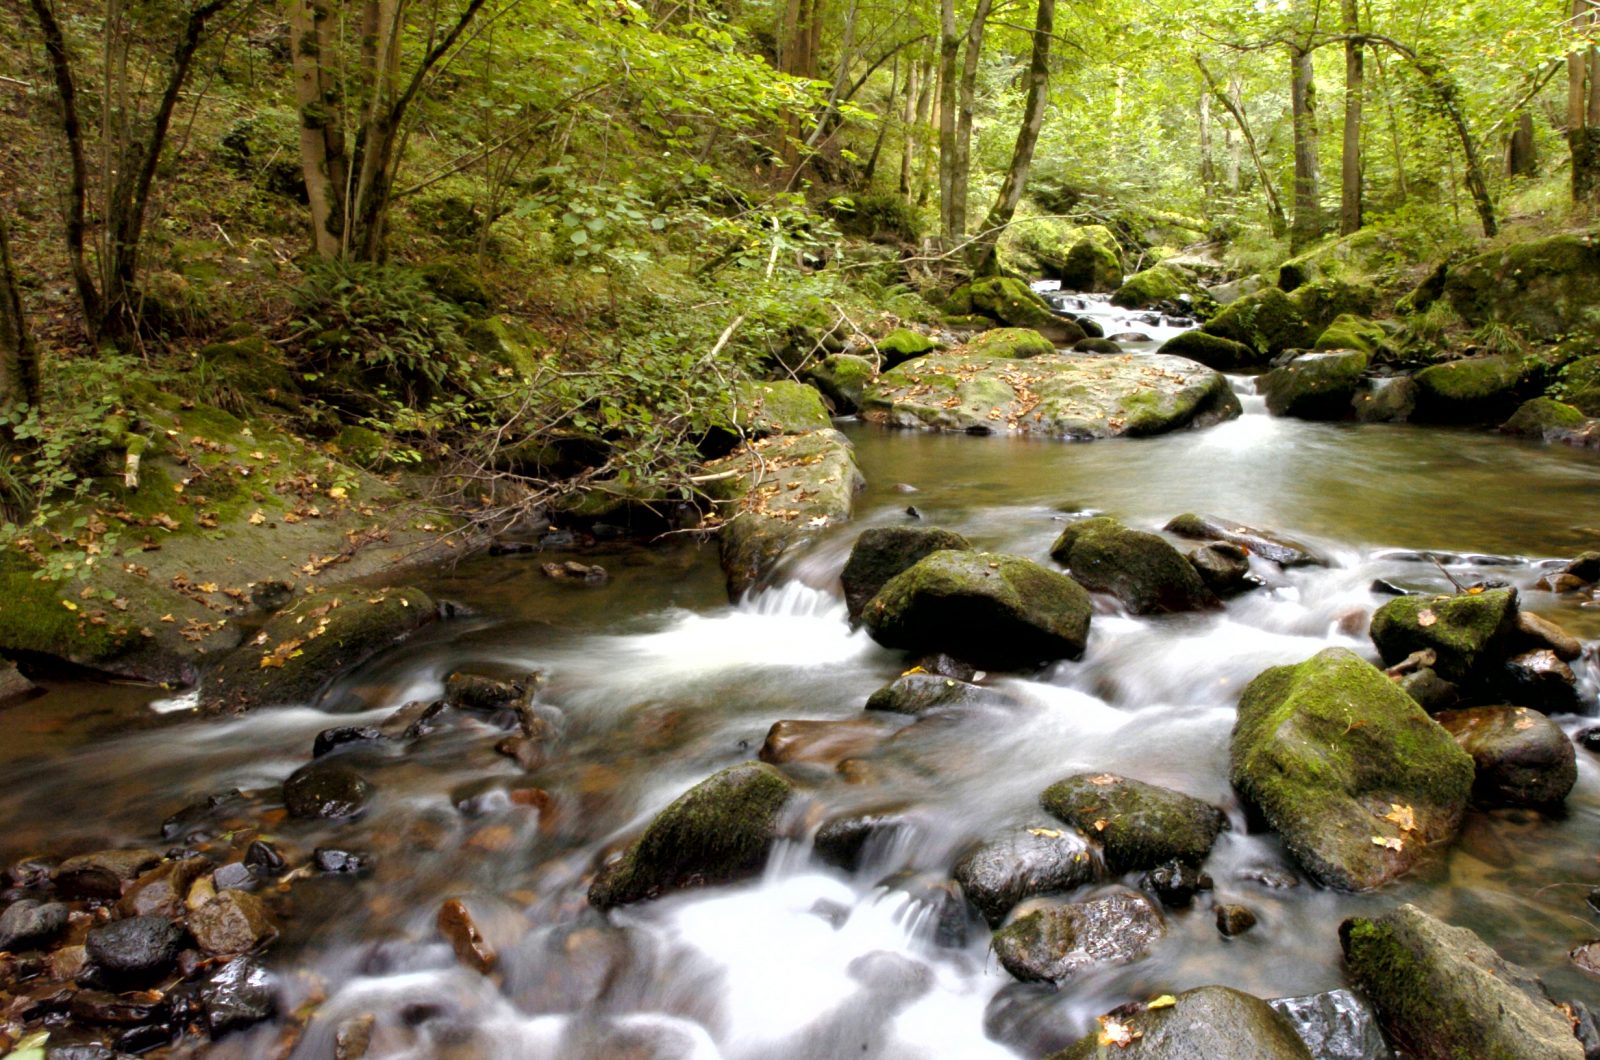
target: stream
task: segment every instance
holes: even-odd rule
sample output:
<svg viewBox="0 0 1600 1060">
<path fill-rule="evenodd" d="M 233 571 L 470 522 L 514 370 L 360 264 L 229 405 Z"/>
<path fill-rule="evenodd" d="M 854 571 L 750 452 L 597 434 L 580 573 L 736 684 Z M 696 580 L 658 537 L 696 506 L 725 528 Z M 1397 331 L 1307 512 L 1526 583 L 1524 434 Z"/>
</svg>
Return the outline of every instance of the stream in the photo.
<svg viewBox="0 0 1600 1060">
<path fill-rule="evenodd" d="M 1272 834 L 1253 834 L 1228 780 L 1228 740 L 1240 691 L 1260 671 L 1339 644 L 1376 661 L 1364 619 L 1384 601 L 1373 581 L 1448 592 L 1447 575 L 1515 584 L 1525 609 L 1549 616 L 1585 640 L 1600 639 L 1600 613 L 1530 586 L 1559 561 L 1600 544 L 1600 462 L 1583 452 L 1454 429 L 1302 422 L 1268 416 L 1250 378 L 1235 378 L 1244 415 L 1210 430 L 1086 443 L 898 432 L 845 422 L 868 484 L 851 523 L 832 527 L 787 561 L 770 588 L 730 606 L 713 543 L 599 544 L 582 552 L 474 558 L 419 584 L 465 612 L 337 679 L 318 702 L 217 722 L 149 710 L 152 690 L 60 680 L 4 713 L 1 855 L 159 843 L 161 821 L 211 792 L 270 789 L 309 758 L 313 737 L 333 725 L 375 724 L 406 702 L 438 696 L 450 671 L 546 675 L 540 702 L 560 709 L 566 729 L 550 762 L 527 774 L 493 750 L 503 731 L 470 719 L 423 740 L 359 748 L 346 755 L 378 789 L 371 811 L 353 823 L 281 821 L 270 835 L 295 863 L 319 845 L 369 853 L 370 874 L 302 879 L 280 904 L 282 938 L 266 955 L 282 986 L 284 1013 L 319 1002 L 291 1056 L 329 1058 L 341 1022 L 373 1015 L 372 1057 L 1033 1057 L 1073 1042 L 1122 1001 L 1218 983 L 1270 998 L 1343 987 L 1338 923 L 1409 901 L 1480 936 L 1544 978 L 1553 995 L 1600 1005 L 1600 985 L 1567 961 L 1567 949 L 1600 933 L 1585 896 L 1600 882 L 1600 769 L 1586 750 L 1563 814 L 1472 810 L 1457 842 L 1398 883 L 1364 896 L 1258 882 L 1264 868 L 1299 876 Z M 1145 530 L 1192 510 L 1275 531 L 1315 547 L 1328 565 L 1262 573 L 1269 583 L 1216 613 L 1134 618 L 1100 598 L 1085 656 L 1029 676 L 988 677 L 995 703 L 922 720 L 889 716 L 899 732 L 867 755 L 870 783 L 802 765 L 791 770 L 813 799 L 808 824 L 853 809 L 909 805 L 919 824 L 850 873 L 821 865 L 803 839 L 781 844 L 758 881 L 671 896 L 598 915 L 584 901 L 593 864 L 681 793 L 716 770 L 752 757 L 778 719 L 852 719 L 905 662 L 848 625 L 837 576 L 862 528 L 905 523 L 908 508 L 986 548 L 1043 561 L 1066 519 L 1105 512 Z M 952 864 L 973 841 L 1010 826 L 1048 822 L 1036 799 L 1051 782 L 1080 771 L 1114 771 L 1221 805 L 1232 819 L 1207 863 L 1218 901 L 1247 905 L 1261 921 L 1247 936 L 1221 937 L 1206 898 L 1167 914 L 1168 933 L 1146 960 L 1087 972 L 1058 989 L 1015 983 L 993 957 L 980 918 L 952 928 L 937 899 Z M 500 958 L 497 982 L 461 966 L 434 926 L 441 901 L 463 897 Z M 269 1056 L 288 1016 L 210 1045 L 208 1056 Z M 1177 328 L 1095 303 L 1086 310 L 1111 334 L 1139 330 L 1155 345 Z M 583 587 L 543 577 L 539 563 L 568 557 L 607 567 L 608 583 Z M 1594 650 L 1576 665 L 1585 704 L 1596 704 Z M 541 808 L 516 795 L 534 784 L 551 795 Z M 1593 719 L 1558 716 L 1570 736 Z"/>
</svg>

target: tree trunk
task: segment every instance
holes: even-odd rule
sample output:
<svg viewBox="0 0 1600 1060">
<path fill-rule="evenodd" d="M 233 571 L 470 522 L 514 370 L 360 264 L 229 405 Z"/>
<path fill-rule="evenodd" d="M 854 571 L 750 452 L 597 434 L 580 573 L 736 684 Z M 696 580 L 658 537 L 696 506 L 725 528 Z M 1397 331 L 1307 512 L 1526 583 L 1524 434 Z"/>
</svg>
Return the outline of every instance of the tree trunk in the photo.
<svg viewBox="0 0 1600 1060">
<path fill-rule="evenodd" d="M 1315 120 L 1315 87 L 1313 75 L 1312 52 L 1291 44 L 1291 110 L 1294 146 L 1294 211 L 1290 234 L 1292 247 L 1298 249 L 1316 240 L 1323 232 L 1318 168 L 1317 135 Z"/>
<path fill-rule="evenodd" d="M 341 96 L 336 79 L 333 15 L 326 0 L 291 0 L 289 7 L 291 30 L 291 57 L 300 122 L 299 136 L 302 172 L 310 203 L 314 251 L 322 258 L 334 258 L 342 252 L 345 228 L 345 193 L 348 183 L 348 161 L 345 154 L 346 134 Z"/>
<path fill-rule="evenodd" d="M 1571 183 L 1573 204 L 1578 208 L 1589 211 L 1600 209 L 1600 53 L 1592 47 L 1568 55 L 1569 92 L 1567 137 L 1571 156 Z M 1594 23 L 1595 15 L 1590 0 L 1573 0 L 1573 27 L 1578 28 Z"/>
<path fill-rule="evenodd" d="M 947 248 L 953 247 L 959 236 L 954 224 L 954 178 L 957 152 L 956 147 L 957 90 L 956 73 L 956 60 L 960 47 L 960 38 L 956 33 L 954 0 L 941 0 L 941 14 L 938 111 L 940 218 L 941 243 Z"/>
<path fill-rule="evenodd" d="M 922 69 L 922 87 L 919 99 L 918 116 L 918 134 L 922 146 L 916 203 L 920 207 L 925 207 L 934 184 L 934 165 L 936 153 L 931 148 L 938 138 L 939 119 L 934 96 L 936 73 L 935 45 L 930 44 Z"/>
<path fill-rule="evenodd" d="M 910 202 L 912 189 L 912 173 L 915 163 L 915 148 L 920 129 L 917 120 L 917 101 L 919 94 L 920 63 L 915 57 L 908 61 L 909 66 L 901 113 L 902 145 L 899 178 L 897 190 L 901 197 Z"/>
<path fill-rule="evenodd" d="M 970 161 L 974 103 L 978 68 L 984 34 L 992 0 L 978 0 L 965 37 L 965 49 L 959 86 L 954 170 L 952 176 L 952 193 L 951 224 L 957 241 L 965 237 L 967 228 L 967 214 L 970 179 Z"/>
<path fill-rule="evenodd" d="M 1209 91 L 1202 91 L 1198 100 L 1199 136 L 1199 174 L 1203 189 L 1207 197 L 1214 194 L 1216 182 L 1216 172 L 1212 154 L 1211 97 Z"/>
<path fill-rule="evenodd" d="M 973 246 L 970 259 L 975 276 L 997 272 L 997 244 L 1002 231 L 1010 223 L 1025 187 L 1034 151 L 1043 123 L 1048 97 L 1050 44 L 1053 33 L 1054 0 L 1038 0 L 1031 58 L 1026 78 L 1028 88 L 1023 117 L 1011 161 L 996 199 Z"/>
<path fill-rule="evenodd" d="M 1346 59 L 1344 123 L 1341 166 L 1341 189 L 1340 234 L 1348 235 L 1360 230 L 1363 221 L 1362 172 L 1363 97 L 1365 86 L 1364 55 L 1362 43 L 1355 35 L 1359 30 L 1359 13 L 1356 0 L 1342 0 L 1344 29 L 1352 37 L 1345 42 Z"/>
<path fill-rule="evenodd" d="M 39 382 L 37 360 L 27 327 L 17 279 L 10 253 L 7 213 L 0 209 L 0 410 L 19 401 L 36 406 L 39 399 Z"/>
<path fill-rule="evenodd" d="M 1516 125 L 1508 139 L 1506 172 L 1509 177 L 1532 177 L 1537 175 L 1537 160 L 1534 133 L 1534 125 L 1532 113 L 1524 110 L 1518 117 Z"/>
<path fill-rule="evenodd" d="M 883 145 L 891 122 L 890 115 L 899 92 L 899 60 L 897 56 L 891 74 L 891 86 L 883 112 L 879 120 L 879 127 L 872 150 L 863 171 L 861 185 L 869 188 L 873 179 Z"/>
<path fill-rule="evenodd" d="M 1232 195 L 1236 196 L 1242 191 L 1242 163 L 1243 141 L 1242 135 L 1236 137 L 1234 128 L 1230 125 L 1226 129 L 1225 143 L 1227 151 L 1227 184 Z M 1240 113 L 1243 111 L 1241 78 L 1235 73 L 1230 79 L 1229 96 L 1233 109 Z"/>
<path fill-rule="evenodd" d="M 1264 162 L 1250 126 L 1243 106 L 1242 87 L 1238 78 L 1232 79 L 1229 95 L 1223 95 L 1203 60 L 1196 54 L 1194 59 L 1213 94 L 1225 107 L 1233 118 L 1247 147 L 1267 202 L 1270 228 L 1274 236 L 1281 238 L 1288 230 L 1288 223 L 1276 185 Z"/>
</svg>

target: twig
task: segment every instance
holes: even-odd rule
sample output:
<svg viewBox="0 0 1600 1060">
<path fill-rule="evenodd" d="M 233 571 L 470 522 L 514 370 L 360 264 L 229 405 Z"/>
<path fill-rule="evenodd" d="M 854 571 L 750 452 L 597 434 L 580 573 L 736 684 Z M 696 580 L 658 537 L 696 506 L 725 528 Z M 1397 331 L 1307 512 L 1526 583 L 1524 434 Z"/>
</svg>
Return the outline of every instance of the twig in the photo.
<svg viewBox="0 0 1600 1060">
<path fill-rule="evenodd" d="M 1450 582 L 1454 587 L 1458 593 L 1464 593 L 1468 591 L 1444 566 L 1437 557 L 1430 554 L 1429 558 L 1440 571 Z"/>
</svg>

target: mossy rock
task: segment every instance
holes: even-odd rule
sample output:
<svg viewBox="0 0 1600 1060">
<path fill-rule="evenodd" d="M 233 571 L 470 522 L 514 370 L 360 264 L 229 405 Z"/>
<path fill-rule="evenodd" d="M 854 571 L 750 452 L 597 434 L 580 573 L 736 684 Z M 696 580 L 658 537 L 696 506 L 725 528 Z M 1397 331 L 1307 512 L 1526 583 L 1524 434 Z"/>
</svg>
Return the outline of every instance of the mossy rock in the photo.
<svg viewBox="0 0 1600 1060">
<path fill-rule="evenodd" d="M 1121 247 L 1110 229 L 1102 225 L 1074 226 L 1053 218 L 1026 218 L 1012 224 L 1002 237 L 1002 248 L 1018 266 L 1043 278 L 1059 280 L 1065 290 L 1088 292 L 1107 292 L 1116 289 L 1122 279 Z"/>
<path fill-rule="evenodd" d="M 422 268 L 422 277 L 425 284 L 438 298 L 455 305 L 473 316 L 488 316 L 495 300 L 482 279 L 462 265 L 448 262 L 440 262 Z"/>
<path fill-rule="evenodd" d="M 1130 276 L 1111 296 L 1111 304 L 1130 309 L 1158 309 L 1176 313 L 1208 313 L 1216 304 L 1194 278 L 1176 265 L 1159 264 Z"/>
<path fill-rule="evenodd" d="M 1574 745 L 1558 725 L 1536 710 L 1519 706 L 1498 706 L 1442 711 L 1434 717 L 1473 759 L 1476 771 L 1473 798 L 1480 805 L 1548 807 L 1563 802 L 1576 783 L 1577 774 Z"/>
<path fill-rule="evenodd" d="M 875 343 L 884 368 L 890 368 L 909 360 L 940 348 L 940 344 L 928 336 L 905 328 L 896 328 Z"/>
<path fill-rule="evenodd" d="M 379 432 L 360 426 L 352 425 L 343 428 L 335 441 L 340 454 L 359 466 L 375 470 L 386 470 L 397 466 L 397 462 L 390 458 L 391 441 Z"/>
<path fill-rule="evenodd" d="M 1305 284 L 1294 290 L 1290 299 L 1310 327 L 1316 331 L 1324 330 L 1340 317 L 1348 315 L 1362 317 L 1370 315 L 1376 307 L 1378 300 L 1377 290 L 1368 284 L 1355 284 L 1333 279 L 1322 279 Z"/>
<path fill-rule="evenodd" d="M 1417 392 L 1417 417 L 1434 421 L 1454 423 L 1500 422 L 1525 398 L 1542 388 L 1547 366 L 1536 358 L 1517 355 L 1488 355 L 1428 366 L 1414 376 Z"/>
<path fill-rule="evenodd" d="M 858 619 L 867 603 L 893 578 L 932 553 L 943 550 L 969 550 L 972 546 L 962 534 L 936 527 L 901 526 L 868 528 L 858 537 L 839 578 L 852 622 Z"/>
<path fill-rule="evenodd" d="M 1466 323 L 1475 326 L 1491 322 L 1507 323 L 1533 341 L 1555 341 L 1573 332 L 1600 333 L 1600 245 L 1594 232 L 1555 235 L 1546 239 L 1520 242 L 1465 259 L 1450 267 L 1444 279 L 1443 295 Z"/>
<path fill-rule="evenodd" d="M 201 708 L 211 713 L 241 713 L 258 707 L 310 702 L 328 681 L 382 650 L 401 641 L 437 617 L 436 604 L 420 589 L 400 587 L 366 589 L 355 587 L 302 596 L 272 617 L 252 640 L 225 656 L 202 678 Z"/>
<path fill-rule="evenodd" d="M 1584 427 L 1588 419 L 1582 410 L 1548 397 L 1540 397 L 1524 402 L 1499 429 L 1502 433 L 1548 440 L 1554 440 L 1569 432 Z"/>
<path fill-rule="evenodd" d="M 778 835 L 782 812 L 793 791 L 793 784 L 779 771 L 766 763 L 749 762 L 724 769 L 689 790 L 659 813 L 617 861 L 605 867 L 587 893 L 590 904 L 602 910 L 655 897 L 671 892 L 728 883 L 759 874 Z"/>
<path fill-rule="evenodd" d="M 1514 587 L 1451 595 L 1410 595 L 1390 600 L 1373 615 L 1369 632 L 1385 664 L 1395 665 L 1416 651 L 1431 650 L 1437 655 L 1433 668 L 1442 678 L 1458 684 L 1494 676 L 1511 651 L 1516 637 L 1518 604 Z"/>
<path fill-rule="evenodd" d="M 1068 567 L 1073 578 L 1090 590 L 1112 593 L 1133 614 L 1152 614 L 1207 610 L 1219 606 L 1219 601 L 1180 552 L 1159 535 L 1129 529 L 1111 517 L 1097 517 L 1068 525 L 1049 550 L 1052 558 Z"/>
<path fill-rule="evenodd" d="M 719 551 L 731 598 L 735 599 L 766 581 L 786 551 L 828 525 L 849 519 L 855 494 L 864 486 L 849 439 L 831 428 L 798 435 L 775 436 L 758 440 L 707 466 L 708 474 L 734 473 L 729 477 L 707 483 L 707 491 L 729 513 L 719 535 Z"/>
<path fill-rule="evenodd" d="M 1379 670 L 1344 648 L 1329 648 L 1301 664 L 1271 668 L 1254 679 L 1242 693 L 1231 743 L 1231 779 L 1242 796 L 1259 809 L 1280 835 L 1287 850 L 1317 882 L 1353 892 L 1375 888 L 1405 873 L 1421 858 L 1428 845 L 1453 838 L 1462 820 L 1474 778 L 1473 761 L 1423 709 Z"/>
<path fill-rule="evenodd" d="M 1344 921 L 1339 930 L 1347 972 L 1372 1003 L 1388 1041 L 1411 1056 L 1474 1060 L 1579 1060 L 1586 1055 L 1566 1012 L 1551 1000 L 1542 983 L 1529 971 L 1506 961 L 1471 930 L 1449 925 L 1408 903 L 1377 919 L 1356 917 Z"/>
<path fill-rule="evenodd" d="M 816 388 L 793 380 L 742 383 L 737 392 L 737 418 L 747 437 L 760 438 L 776 435 L 800 434 L 831 428 L 831 420 Z"/>
<path fill-rule="evenodd" d="M 36 578 L 30 571 L 0 572 L 0 591 L 6 603 L 0 609 L 0 651 L 50 656 L 91 668 L 110 669 L 113 661 L 141 641 L 142 633 L 114 609 L 104 611 L 99 602 L 84 602 L 79 595 L 80 583 L 60 582 Z"/>
<path fill-rule="evenodd" d="M 1054 344 L 1039 332 L 1030 328 L 1014 327 L 1001 327 L 984 332 L 971 338 L 962 349 L 965 353 L 1006 359 L 1023 360 L 1056 352 Z"/>
<path fill-rule="evenodd" d="M 1363 317 L 1352 314 L 1342 314 L 1333 320 L 1322 332 L 1313 347 L 1316 351 L 1349 350 L 1359 351 L 1371 357 L 1376 354 L 1385 346 L 1388 336 L 1382 326 Z"/>
<path fill-rule="evenodd" d="M 863 401 L 866 387 L 877 373 L 873 363 L 865 357 L 849 354 L 830 354 L 807 370 L 805 379 L 833 404 L 833 411 L 838 415 L 850 415 L 859 410 Z"/>
<path fill-rule="evenodd" d="M 1263 365 L 1267 358 L 1252 347 L 1228 338 L 1213 335 L 1201 330 L 1190 330 L 1173 337 L 1161 346 L 1158 352 L 1163 355 L 1183 357 L 1219 371 L 1235 371 Z"/>
<path fill-rule="evenodd" d="M 1227 306 L 1203 326 L 1203 332 L 1242 343 L 1265 356 L 1274 356 L 1287 350 L 1308 348 L 1315 340 L 1319 331 L 1309 324 L 1291 298 L 1276 288 L 1267 288 L 1238 300 Z"/>
<path fill-rule="evenodd" d="M 1551 395 L 1578 409 L 1586 416 L 1600 416 L 1600 354 L 1573 359 L 1562 366 L 1557 374 L 1556 384 L 1551 388 Z"/>
<path fill-rule="evenodd" d="M 1176 791 L 1111 774 L 1084 774 L 1073 775 L 1053 784 L 1040 794 L 1040 803 L 1047 812 L 1101 842 L 1107 869 L 1116 874 L 1150 869 L 1174 859 L 1196 867 L 1205 861 L 1218 835 L 1229 826 L 1227 818 L 1219 808 Z"/>
<path fill-rule="evenodd" d="M 197 359 L 206 371 L 213 375 L 215 387 L 230 389 L 247 401 L 261 401 L 290 411 L 301 408 L 302 396 L 297 381 L 277 349 L 259 335 L 250 335 L 228 341 L 213 343 L 199 349 L 196 354 Z"/>
<path fill-rule="evenodd" d="M 494 315 L 475 320 L 463 330 L 463 338 L 469 349 L 490 361 L 494 367 L 522 379 L 532 379 L 541 367 L 540 338 L 525 322 L 506 315 Z"/>
<path fill-rule="evenodd" d="M 1386 378 L 1368 377 L 1353 399 L 1353 408 L 1357 421 L 1364 423 L 1378 423 L 1405 422 L 1413 415 L 1416 405 L 1417 385 L 1412 377 L 1399 376 Z"/>
<path fill-rule="evenodd" d="M 1315 420 L 1333 420 L 1349 418 L 1353 413 L 1353 402 L 1368 364 L 1368 354 L 1359 350 L 1347 349 L 1302 355 L 1261 377 L 1259 388 L 1265 396 L 1268 410 L 1275 415 Z"/>
<path fill-rule="evenodd" d="M 948 311 L 959 314 L 972 313 L 984 316 L 1002 325 L 1022 328 L 1047 326 L 1056 323 L 1058 319 L 1046 302 L 1023 281 L 1007 276 L 996 276 L 977 280 L 958 289 L 951 297 Z"/>
<path fill-rule="evenodd" d="M 1120 1022 L 1138 1035 L 1125 1045 L 1103 1040 L 1098 1032 L 1086 1036 L 1068 1048 L 1051 1055 L 1047 1060 L 1252 1060 L 1312 1060 L 1312 1054 L 1289 1021 L 1265 1001 L 1225 986 L 1206 986 L 1177 993 L 1173 1005 L 1145 1009 L 1120 1017 Z"/>
<path fill-rule="evenodd" d="M 945 550 L 930 554 L 890 580 L 866 605 L 861 618 L 874 639 L 885 646 L 921 654 L 943 652 L 988 670 L 1014 670 L 1030 668 L 1051 660 L 1081 657 L 1087 639 L 1091 610 L 1088 594 L 1074 581 L 1021 557 L 981 552 Z"/>
</svg>

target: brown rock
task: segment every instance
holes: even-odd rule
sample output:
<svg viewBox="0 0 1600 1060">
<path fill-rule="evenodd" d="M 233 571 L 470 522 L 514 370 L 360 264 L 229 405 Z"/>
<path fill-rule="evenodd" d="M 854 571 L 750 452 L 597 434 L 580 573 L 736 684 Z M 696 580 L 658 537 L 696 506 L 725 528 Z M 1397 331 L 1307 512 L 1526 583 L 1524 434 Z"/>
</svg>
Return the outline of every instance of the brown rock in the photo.
<svg viewBox="0 0 1600 1060">
<path fill-rule="evenodd" d="M 118 916 L 157 915 L 176 920 L 185 910 L 185 899 L 193 883 L 210 868 L 205 858 L 193 857 L 174 862 L 165 862 L 140 876 L 130 885 L 117 906 Z"/>
<path fill-rule="evenodd" d="M 1571 662 L 1582 654 L 1582 644 L 1578 639 L 1554 622 L 1539 615 L 1521 610 L 1518 615 L 1518 632 L 1523 640 L 1533 648 L 1547 648 L 1552 651 L 1562 660 Z"/>
<path fill-rule="evenodd" d="M 67 859 L 54 870 L 53 879 L 58 890 L 68 896 L 90 898 L 119 898 L 123 887 L 161 860 L 160 852 L 147 848 L 100 851 Z"/>
<path fill-rule="evenodd" d="M 465 904 L 459 899 L 453 898 L 445 901 L 440 908 L 437 919 L 438 930 L 450 942 L 459 962 L 487 976 L 494 968 L 498 958 L 496 951 L 486 940 Z"/>
<path fill-rule="evenodd" d="M 851 719 L 847 720 L 782 720 L 772 725 L 758 756 L 763 761 L 774 764 L 797 762 L 812 762 L 834 767 L 846 759 L 858 758 L 873 751 L 892 731 L 891 727 L 874 719 Z"/>
<path fill-rule="evenodd" d="M 37 687 L 19 672 L 15 664 L 0 657 L 0 702 L 32 692 Z"/>
<path fill-rule="evenodd" d="M 236 890 L 223 890 L 193 913 L 189 921 L 190 930 L 204 952 L 215 955 L 244 953 L 252 950 L 276 937 L 277 932 L 261 901 L 247 892 Z"/>
<path fill-rule="evenodd" d="M 369 1013 L 343 1021 L 337 1028 L 334 1045 L 334 1060 L 360 1060 L 367 1055 L 370 1045 L 376 1020 L 373 1014 Z"/>
<path fill-rule="evenodd" d="M 1245 933 L 1252 929 L 1258 922 L 1256 915 L 1246 907 L 1234 904 L 1219 904 L 1216 908 L 1216 921 L 1218 929 L 1223 936 L 1232 938 Z"/>
<path fill-rule="evenodd" d="M 1575 591 L 1584 587 L 1587 583 L 1573 575 L 1563 572 L 1541 577 L 1534 585 L 1534 589 L 1558 593 L 1563 593 Z"/>
</svg>

